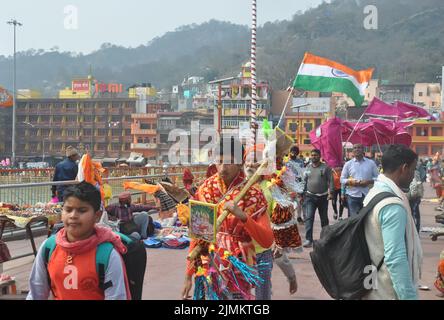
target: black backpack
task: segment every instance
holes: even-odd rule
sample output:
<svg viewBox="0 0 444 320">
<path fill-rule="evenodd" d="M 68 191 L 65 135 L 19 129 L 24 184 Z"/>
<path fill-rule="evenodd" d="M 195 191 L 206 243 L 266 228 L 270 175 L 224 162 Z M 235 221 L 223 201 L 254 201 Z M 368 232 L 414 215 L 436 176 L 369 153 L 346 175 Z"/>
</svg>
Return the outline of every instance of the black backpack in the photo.
<svg viewBox="0 0 444 320">
<path fill-rule="evenodd" d="M 131 238 L 116 232 L 120 236 L 122 243 L 127 247 L 127 252 L 122 256 L 124 261 L 127 276 L 132 300 L 141 300 L 142 298 L 143 284 L 146 266 L 147 258 L 146 250 L 142 241 L 133 241 Z M 99 286 L 103 291 L 113 285 L 110 283 L 105 283 L 105 273 L 108 265 L 109 259 L 113 246 L 110 242 L 106 242 L 99 245 L 96 251 L 96 266 L 99 282 Z M 44 249 L 44 259 L 46 267 L 56 246 L 56 236 L 52 235 L 46 240 Z M 49 276 L 48 277 L 48 281 L 50 281 Z"/>
<path fill-rule="evenodd" d="M 360 299 L 367 294 L 369 290 L 364 287 L 365 279 L 368 275 L 364 271 L 367 265 L 374 265 L 371 260 L 365 236 L 364 224 L 367 216 L 380 201 L 387 198 L 396 197 L 393 193 L 383 192 L 376 195 L 365 207 L 360 210 L 358 215 L 338 222 L 335 224 L 324 227 L 321 232 L 320 239 L 314 242 L 313 249 L 310 255 L 315 272 L 325 290 L 332 298 L 336 299 L 351 300 Z M 378 272 L 383 263 L 384 257 L 377 267 Z"/>
</svg>

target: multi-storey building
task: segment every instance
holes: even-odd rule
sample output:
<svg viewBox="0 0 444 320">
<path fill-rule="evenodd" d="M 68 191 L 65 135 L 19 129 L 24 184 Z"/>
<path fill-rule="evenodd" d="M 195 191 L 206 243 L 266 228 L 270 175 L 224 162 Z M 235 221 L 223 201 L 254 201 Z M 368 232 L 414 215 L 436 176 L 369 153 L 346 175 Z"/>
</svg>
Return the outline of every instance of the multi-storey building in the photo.
<svg viewBox="0 0 444 320">
<path fill-rule="evenodd" d="M 212 110 L 206 111 L 165 112 L 158 113 L 158 139 L 159 161 L 164 163 L 169 162 L 169 153 L 171 146 L 180 140 L 174 133 L 174 136 L 170 138 L 177 139 L 169 142 L 170 134 L 174 129 L 180 129 L 181 133 L 187 136 L 188 146 L 186 149 L 181 152 L 187 157 L 188 161 L 192 161 L 194 162 L 198 159 L 191 159 L 191 137 L 193 134 L 193 138 L 198 138 L 199 149 L 210 142 L 208 141 L 200 141 L 200 135 L 204 129 L 214 129 L 214 122 Z M 200 160 L 206 162 L 205 158 Z M 180 132 L 176 131 L 179 135 Z"/>
<path fill-rule="evenodd" d="M 219 106 L 218 95 L 219 87 L 217 84 L 213 86 L 212 90 L 214 98 L 214 123 L 217 128 L 220 120 L 222 133 L 238 133 L 242 123 L 250 123 L 251 97 L 251 64 L 247 63 L 242 66 L 241 77 L 233 80 L 226 84 L 222 84 L 221 112 L 219 120 L 218 104 Z M 258 122 L 268 117 L 271 106 L 271 86 L 266 82 L 260 80 L 257 84 L 257 108 L 256 112 Z"/>
<path fill-rule="evenodd" d="M 130 152 L 131 144 L 133 140 L 131 134 L 131 114 L 135 112 L 136 99 L 128 98 L 94 98 L 66 99 L 49 98 L 45 99 L 24 99 L 17 101 L 17 131 L 16 150 L 17 158 L 24 160 L 31 158 L 49 156 L 64 157 L 65 149 L 70 145 L 83 150 L 89 150 L 93 158 L 111 158 L 109 161 L 127 157 Z"/>
<path fill-rule="evenodd" d="M 388 103 L 393 103 L 399 101 L 409 103 L 413 103 L 414 89 L 414 84 L 381 84 L 379 87 L 379 98 Z"/>
<path fill-rule="evenodd" d="M 8 157 L 10 158 L 12 155 L 11 147 L 12 139 L 12 107 L 0 107 L 0 161 Z"/>
<path fill-rule="evenodd" d="M 286 113 L 285 120 L 285 132 L 294 139 L 295 143 L 299 146 L 301 154 L 308 156 L 313 147 L 309 136 L 310 132 L 318 127 L 332 116 L 333 104 L 336 99 L 332 97 L 322 97 L 318 98 L 294 98 L 293 101 L 292 108 Z"/>
<path fill-rule="evenodd" d="M 431 111 L 439 111 L 441 103 L 441 85 L 438 83 L 416 83 L 414 87 L 414 91 L 413 104 L 420 105 Z"/>
<path fill-rule="evenodd" d="M 145 112 L 132 114 L 131 116 L 132 120 L 131 132 L 133 139 L 131 146 L 131 151 L 141 154 L 151 163 L 155 163 L 158 159 L 158 134 L 157 130 L 158 126 L 158 114 L 161 112 L 166 112 L 170 110 L 170 106 L 169 103 L 148 103 L 145 107 Z"/>
<path fill-rule="evenodd" d="M 420 156 L 429 156 L 433 155 L 437 152 L 444 154 L 444 121 L 437 121 L 417 120 L 408 130 L 412 137 L 412 143 L 411 148 Z"/>
</svg>

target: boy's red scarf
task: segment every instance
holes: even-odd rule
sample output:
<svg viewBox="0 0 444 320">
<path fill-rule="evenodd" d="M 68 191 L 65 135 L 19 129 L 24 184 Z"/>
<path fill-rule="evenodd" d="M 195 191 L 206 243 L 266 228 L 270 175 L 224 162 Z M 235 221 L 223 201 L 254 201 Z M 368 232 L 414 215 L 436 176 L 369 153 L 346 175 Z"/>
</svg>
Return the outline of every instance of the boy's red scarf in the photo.
<svg viewBox="0 0 444 320">
<path fill-rule="evenodd" d="M 57 234 L 56 239 L 56 244 L 62 248 L 66 251 L 76 255 L 84 253 L 89 251 L 96 247 L 100 244 L 106 242 L 111 242 L 116 250 L 121 254 L 125 254 L 127 250 L 125 246 L 122 242 L 119 236 L 110 229 L 105 227 L 95 226 L 95 232 L 92 236 L 87 239 L 74 242 L 68 242 L 66 234 L 66 229 L 64 228 L 60 230 Z"/>
</svg>

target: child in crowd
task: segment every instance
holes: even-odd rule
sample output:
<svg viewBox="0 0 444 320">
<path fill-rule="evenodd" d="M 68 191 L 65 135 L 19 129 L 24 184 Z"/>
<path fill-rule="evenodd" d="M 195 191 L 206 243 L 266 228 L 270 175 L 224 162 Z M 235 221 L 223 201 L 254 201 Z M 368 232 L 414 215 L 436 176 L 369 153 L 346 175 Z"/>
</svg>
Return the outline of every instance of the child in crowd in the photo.
<svg viewBox="0 0 444 320">
<path fill-rule="evenodd" d="M 51 252 L 47 243 L 54 239 L 48 238 L 41 246 L 33 265 L 30 277 L 28 300 L 48 300 L 51 291 L 55 300 L 126 300 L 131 298 L 123 260 L 121 254 L 126 253 L 126 247 L 121 241 L 119 236 L 107 228 L 96 226 L 100 218 L 101 194 L 92 184 L 83 182 L 65 189 L 62 216 L 64 227 L 55 236 L 55 247 Z M 111 243 L 113 246 L 104 275 L 103 286 L 101 286 L 96 268 L 96 252 L 99 245 L 106 242 Z"/>
<path fill-rule="evenodd" d="M 334 191 L 332 201 L 332 205 L 334 213 L 333 218 L 334 216 L 334 220 L 341 219 L 342 221 L 342 217 L 344 209 L 344 204 L 341 190 L 342 186 L 340 182 L 340 178 L 342 171 L 342 167 L 336 167 L 332 169 L 332 174 L 334 182 Z M 338 213 L 338 209 L 337 205 L 338 199 L 339 197 L 339 216 Z"/>
</svg>

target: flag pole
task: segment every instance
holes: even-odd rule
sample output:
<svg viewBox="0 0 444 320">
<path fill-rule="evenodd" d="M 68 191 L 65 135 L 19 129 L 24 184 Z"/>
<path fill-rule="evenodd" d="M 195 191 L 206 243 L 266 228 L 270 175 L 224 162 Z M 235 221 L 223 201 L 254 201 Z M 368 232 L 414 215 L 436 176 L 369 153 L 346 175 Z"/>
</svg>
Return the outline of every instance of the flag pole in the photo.
<svg viewBox="0 0 444 320">
<path fill-rule="evenodd" d="M 291 91 L 289 93 L 287 100 L 285 104 L 278 123 L 276 127 L 279 127 L 282 120 L 285 114 L 286 110 L 288 106 L 289 101 L 292 96 L 294 91 L 294 87 L 292 87 Z"/>
<path fill-rule="evenodd" d="M 376 134 L 375 128 L 373 126 L 373 130 L 377 143 L 380 154 L 382 154 L 382 151 L 380 145 L 379 140 Z"/>
<path fill-rule="evenodd" d="M 360 122 L 366 113 L 368 107 L 367 107 L 361 116 L 358 121 L 355 125 L 347 140 L 346 144 L 348 144 L 348 143 L 351 138 L 351 137 L 356 130 L 357 127 Z"/>
</svg>

